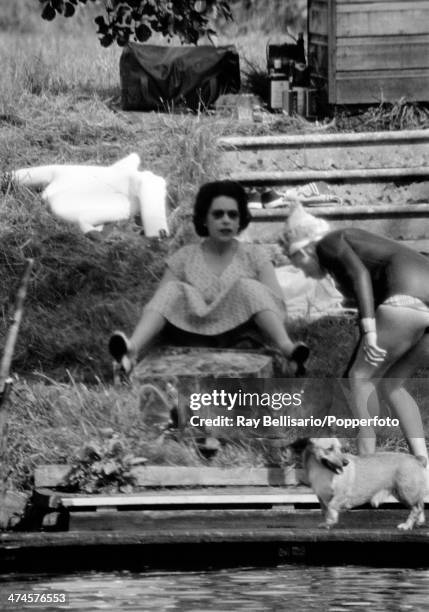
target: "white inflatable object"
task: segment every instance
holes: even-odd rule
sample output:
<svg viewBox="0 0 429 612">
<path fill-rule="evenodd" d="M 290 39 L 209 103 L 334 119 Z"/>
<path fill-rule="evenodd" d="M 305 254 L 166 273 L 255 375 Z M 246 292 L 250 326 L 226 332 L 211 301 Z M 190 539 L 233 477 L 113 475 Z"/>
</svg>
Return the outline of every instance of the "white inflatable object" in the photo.
<svg viewBox="0 0 429 612">
<path fill-rule="evenodd" d="M 145 235 L 150 236 L 157 236 L 164 232 L 168 234 L 166 207 L 166 181 L 161 177 L 149 171 L 139 171 L 140 159 L 137 153 L 133 153 L 110 166 L 70 165 L 50 165 L 16 170 L 12 176 L 16 183 L 30 187 L 43 188 L 42 198 L 48 205 L 55 216 L 65 221 L 76 224 L 85 233 L 102 230 L 103 224 L 127 219 L 140 214 Z"/>
<path fill-rule="evenodd" d="M 292 318 L 297 317 L 303 317 L 316 318 L 340 312 L 351 311 L 343 308 L 343 297 L 336 288 L 330 276 L 327 276 L 320 280 L 306 277 L 302 271 L 291 265 L 286 265 L 275 268 L 276 275 L 286 303 L 288 315 Z"/>
</svg>

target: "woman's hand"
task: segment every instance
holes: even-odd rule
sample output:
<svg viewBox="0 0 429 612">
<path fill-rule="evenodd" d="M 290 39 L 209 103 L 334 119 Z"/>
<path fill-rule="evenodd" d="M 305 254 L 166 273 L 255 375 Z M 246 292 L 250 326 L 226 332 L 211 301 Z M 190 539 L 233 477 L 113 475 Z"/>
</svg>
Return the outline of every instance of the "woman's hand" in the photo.
<svg viewBox="0 0 429 612">
<path fill-rule="evenodd" d="M 365 360 L 374 366 L 379 365 L 383 362 L 386 356 L 387 351 L 378 346 L 377 341 L 377 335 L 376 331 L 371 331 L 364 334 L 363 344 L 363 348 L 365 355 Z"/>
</svg>

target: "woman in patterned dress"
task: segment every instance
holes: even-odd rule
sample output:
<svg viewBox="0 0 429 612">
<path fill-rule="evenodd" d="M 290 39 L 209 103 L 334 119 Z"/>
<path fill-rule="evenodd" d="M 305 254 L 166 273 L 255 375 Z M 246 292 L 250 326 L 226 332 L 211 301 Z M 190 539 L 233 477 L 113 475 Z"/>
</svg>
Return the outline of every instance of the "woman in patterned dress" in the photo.
<svg viewBox="0 0 429 612">
<path fill-rule="evenodd" d="M 294 343 L 290 338 L 285 326 L 286 311 L 280 287 L 272 264 L 261 246 L 236 240 L 239 232 L 246 228 L 250 220 L 246 192 L 238 183 L 231 181 L 216 181 L 202 185 L 196 197 L 193 220 L 197 234 L 203 238 L 200 242 L 185 246 L 172 255 L 167 261 L 167 267 L 154 296 L 144 308 L 140 320 L 129 339 L 121 332 L 114 332 L 109 341 L 110 353 L 126 374 L 130 372 L 139 354 L 144 352 L 155 337 L 168 325 L 185 332 L 211 338 L 224 334 L 252 320 L 257 326 L 282 353 L 286 359 L 297 364 L 297 374 L 305 373 L 304 364 L 310 352 L 305 343 Z"/>
</svg>

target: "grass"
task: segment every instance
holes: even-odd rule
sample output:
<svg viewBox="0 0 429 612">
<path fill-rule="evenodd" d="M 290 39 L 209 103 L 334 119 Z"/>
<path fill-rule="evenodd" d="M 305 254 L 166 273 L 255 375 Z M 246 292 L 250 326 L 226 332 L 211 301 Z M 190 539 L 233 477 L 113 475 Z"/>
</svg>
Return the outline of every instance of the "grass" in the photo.
<svg viewBox="0 0 429 612">
<path fill-rule="evenodd" d="M 144 456 L 152 463 L 203 465 L 204 460 L 193 444 L 167 440 L 161 445 L 152 438 L 144 419 L 137 389 L 113 388 L 106 340 L 113 329 L 131 330 L 162 273 L 166 255 L 195 237 L 189 217 L 197 185 L 218 176 L 217 137 L 238 131 L 233 121 L 208 114 L 149 114 L 132 117 L 121 112 L 118 67 L 120 48 L 101 49 L 91 26 L 81 21 L 43 23 L 19 2 L 8 12 L 0 7 L 2 71 L 0 77 L 0 154 L 2 223 L 0 229 L 0 341 L 3 345 L 13 311 L 14 297 L 26 256 L 36 260 L 25 306 L 25 313 L 14 357 L 13 371 L 18 374 L 9 406 L 10 419 L 8 441 L 9 487 L 21 490 L 30 490 L 35 466 L 46 463 L 68 463 L 78 454 L 82 445 L 100 437 L 101 429 L 114 429 L 132 456 Z M 40 196 L 10 183 L 7 173 L 18 167 L 55 163 L 81 163 L 108 164 L 136 150 L 144 166 L 168 178 L 172 238 L 162 243 L 144 238 L 132 223 L 117 224 L 100 244 L 91 242 L 74 229 L 54 219 L 41 203 Z M 336 321 L 320 321 L 309 327 L 306 321 L 296 323 L 292 331 L 315 347 L 311 375 L 321 378 L 339 374 L 353 343 L 353 330 Z M 244 61 L 245 87 L 253 89 L 262 72 L 268 35 L 262 36 L 257 32 L 259 16 L 253 16 L 253 27 L 232 26 L 230 32 L 220 37 L 220 42 L 235 42 Z M 214 465 L 261 465 L 269 460 L 269 449 L 244 443 L 226 445 L 213 461 Z M 274 123 L 240 128 L 241 133 L 297 132 L 322 128 L 298 118 L 279 117 Z M 381 106 L 366 116 L 372 127 L 387 121 Z M 406 126 L 405 115 L 412 117 L 408 109 L 396 115 L 393 129 Z M 346 129 L 355 120 L 345 118 L 333 129 Z M 334 341 L 341 348 L 333 354 L 329 349 Z M 283 35 L 278 31 L 270 39 Z"/>
</svg>

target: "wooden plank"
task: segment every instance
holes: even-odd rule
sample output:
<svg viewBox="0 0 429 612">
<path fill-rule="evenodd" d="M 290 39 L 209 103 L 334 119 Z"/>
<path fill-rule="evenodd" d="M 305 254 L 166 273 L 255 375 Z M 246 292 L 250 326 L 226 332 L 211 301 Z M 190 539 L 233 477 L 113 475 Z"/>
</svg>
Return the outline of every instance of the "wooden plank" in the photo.
<svg viewBox="0 0 429 612">
<path fill-rule="evenodd" d="M 427 2 L 404 2 L 350 3 L 337 5 L 336 14 L 337 23 L 335 33 L 337 37 L 350 36 L 378 36 L 408 34 L 427 34 L 429 27 L 429 7 Z"/>
<path fill-rule="evenodd" d="M 48 546 L 59 548 L 67 546 L 79 546 L 85 551 L 92 546 L 103 544 L 124 546 L 132 544 L 142 545 L 150 543 L 161 544 L 168 541 L 189 543 L 193 542 L 216 541 L 220 542 L 228 540 L 236 543 L 272 541 L 332 542 L 339 541 L 351 542 L 355 541 L 392 542 L 408 541 L 415 543 L 421 542 L 425 544 L 426 554 L 429 541 L 429 529 L 425 527 L 406 532 L 396 529 L 397 522 L 405 516 L 408 510 L 404 509 L 368 510 L 352 510 L 341 514 L 340 524 L 330 531 L 320 527 L 320 513 L 314 511 L 294 513 L 286 513 L 281 517 L 275 517 L 270 520 L 262 513 L 253 520 L 246 516 L 247 520 L 243 520 L 241 510 L 235 513 L 235 521 L 231 517 L 223 529 L 219 529 L 214 513 L 214 528 L 209 517 L 194 530 L 188 518 L 179 528 L 174 523 L 170 529 L 167 521 L 159 521 L 157 528 L 150 524 L 149 528 L 125 532 L 110 532 L 105 534 L 104 539 L 102 533 L 82 532 L 54 533 L 8 533 L 0 534 L 0 549 L 10 552 L 20 547 L 42 548 Z"/>
<path fill-rule="evenodd" d="M 344 206 L 320 206 L 311 208 L 312 215 L 330 219 L 344 218 L 352 220 L 357 217 L 370 216 L 409 216 L 420 215 L 429 216 L 429 202 L 412 205 L 393 205 L 387 204 Z M 255 210 L 251 212 L 253 220 L 262 220 L 269 219 L 273 221 L 285 221 L 289 214 L 289 210 L 287 207 L 284 208 Z"/>
<path fill-rule="evenodd" d="M 348 5 L 352 4 L 357 5 L 362 4 L 366 5 L 375 4 L 380 4 L 380 0 L 336 0 L 336 5 Z M 427 0 L 392 0 L 388 4 L 389 7 L 392 7 L 392 10 L 395 10 L 395 5 L 403 5 L 407 3 L 414 5 L 418 3 L 423 4 L 427 4 Z M 385 6 L 387 4 L 386 0 L 384 2 Z"/>
<path fill-rule="evenodd" d="M 380 11 L 389 13 L 390 12 L 403 11 L 415 9 L 419 9 L 428 10 L 428 0 L 335 0 L 334 3 L 339 10 L 343 10 Z"/>
<path fill-rule="evenodd" d="M 394 6 L 395 4 L 406 5 L 407 3 L 413 5 L 421 4 L 426 5 L 428 0 L 392 0 L 392 2 L 387 2 L 387 0 L 384 0 L 383 5 Z M 337 6 L 341 4 L 380 4 L 383 0 L 335 0 Z M 406 8 L 405 6 L 402 8 Z"/>
<path fill-rule="evenodd" d="M 396 525 L 405 512 L 396 510 L 355 510 L 342 514 L 340 519 L 343 523 L 331 530 L 320 528 L 320 516 L 318 512 L 286 514 L 285 518 L 274 523 L 261 516 L 258 521 L 243 521 L 238 513 L 235 519 L 221 529 L 211 527 L 211 521 L 197 529 L 192 529 L 192 525 L 184 525 L 181 529 L 169 528 L 163 521 L 158 528 L 140 529 L 123 533 L 119 531 L 106 533 L 86 531 L 84 537 L 81 531 L 62 533 L 8 533 L 0 534 L 0 550 L 9 554 L 16 549 L 41 549 L 47 547 L 62 549 L 69 546 L 81 548 L 84 554 L 93 546 L 116 546 L 123 547 L 135 544 L 142 547 L 148 544 L 178 543 L 231 542 L 242 544 L 252 541 L 260 543 L 265 542 L 350 542 L 409 542 L 414 544 L 423 543 L 426 553 L 429 542 L 429 529 L 424 527 L 420 529 L 406 532 L 397 529 Z"/>
<path fill-rule="evenodd" d="M 227 468 L 183 466 L 143 466 L 134 468 L 133 473 L 137 480 L 137 487 L 170 487 L 193 486 L 261 486 L 268 485 L 275 486 L 296 484 L 299 480 L 301 473 L 293 468 L 259 468 L 245 467 Z M 54 488 L 60 485 L 70 468 L 65 465 L 43 465 L 36 468 L 34 476 L 36 488 Z"/>
<path fill-rule="evenodd" d="M 365 180 L 376 180 L 385 179 L 397 180 L 400 178 L 425 178 L 429 176 L 429 168 L 415 167 L 417 168 L 400 168 L 361 169 L 323 170 L 287 171 L 235 172 L 230 175 L 230 179 L 240 182 L 245 185 L 257 185 L 269 183 L 273 184 L 304 183 L 314 181 L 342 181 Z"/>
<path fill-rule="evenodd" d="M 237 516 L 235 520 L 227 521 L 223 528 L 209 523 L 193 530 L 192 524 L 177 528 L 162 524 L 157 527 L 138 527 L 131 531 L 81 531 L 53 533 L 16 533 L 0 534 L 0 569 L 1 573 L 20 572 L 64 572 L 94 569 L 111 571 L 121 569 L 140 571 L 149 567 L 156 569 L 193 569 L 198 570 L 214 568 L 255 565 L 264 567 L 294 562 L 319 565 L 353 563 L 378 565 L 385 567 L 387 558 L 390 566 L 427 567 L 427 550 L 429 542 L 429 530 L 424 528 L 408 532 L 399 531 L 396 526 L 407 514 L 394 511 L 385 518 L 387 510 L 368 513 L 357 511 L 346 513 L 339 526 L 330 530 L 320 528 L 320 513 L 288 514 L 279 519 L 250 521 Z"/>
<path fill-rule="evenodd" d="M 296 508 L 292 506 L 274 506 L 273 508 L 241 509 L 207 509 L 203 511 L 199 509 L 165 510 L 124 510 L 113 512 L 108 510 L 68 512 L 68 531 L 90 531 L 131 532 L 167 529 L 179 531 L 189 530 L 190 526 L 195 530 L 209 529 L 222 531 L 245 525 L 248 532 L 258 529 L 278 529 L 287 525 L 289 529 L 295 524 L 302 529 L 314 527 L 321 520 L 319 507 Z M 341 513 L 340 528 L 363 528 L 369 524 L 390 529 L 403 519 L 407 511 L 397 504 L 393 506 L 367 510 L 357 510 Z"/>
<path fill-rule="evenodd" d="M 418 217 L 404 219 L 400 217 L 367 216 L 360 216 L 344 218 L 330 217 L 329 222 L 332 230 L 343 229 L 352 225 L 361 229 L 380 234 L 398 240 L 424 240 L 429 234 L 429 216 L 424 220 Z M 282 231 L 282 227 L 280 223 L 276 223 L 269 219 L 262 218 L 251 223 L 248 230 L 248 235 L 250 240 L 269 242 L 279 238 Z"/>
<path fill-rule="evenodd" d="M 316 76 L 319 78 L 327 78 L 328 72 L 329 57 L 328 56 L 328 37 L 322 37 L 314 34 L 308 42 L 308 64 L 309 64 L 312 76 Z"/>
<path fill-rule="evenodd" d="M 309 41 L 308 46 L 308 63 L 310 67 L 312 77 L 318 78 L 327 79 L 329 59 L 328 52 L 328 41 L 327 37 L 323 38 L 313 35 Z"/>
<path fill-rule="evenodd" d="M 328 33 L 328 1 L 319 0 L 310 3 L 308 10 L 308 35 L 310 40 L 312 35 L 316 34 L 327 37 Z"/>
<path fill-rule="evenodd" d="M 372 143 L 383 144 L 405 144 L 410 145 L 424 142 L 429 144 L 429 129 L 423 129 L 421 130 L 406 130 L 391 132 L 387 131 L 381 132 L 348 133 L 326 134 L 321 133 L 315 134 L 293 135 L 265 136 L 247 136 L 223 137 L 217 140 L 219 146 L 224 150 L 233 150 L 239 148 L 244 149 L 257 147 L 258 149 L 282 147 L 287 148 L 291 147 L 314 146 L 327 147 L 325 146 L 336 145 L 346 146 L 350 144 L 358 144 L 360 145 Z"/>
<path fill-rule="evenodd" d="M 341 229 L 350 225 L 385 235 L 397 240 L 425 240 L 429 234 L 429 203 L 414 205 L 384 205 L 364 206 L 357 204 L 352 206 L 320 207 L 312 208 L 311 212 L 316 216 L 320 216 L 328 220 L 332 229 Z M 246 230 L 249 240 L 271 243 L 279 239 L 283 224 L 288 214 L 288 208 L 280 208 L 271 210 L 258 210 L 252 211 L 253 221 Z M 374 194 L 374 183 L 368 183 L 368 190 L 372 192 L 365 195 L 364 190 L 357 191 L 362 194 L 357 201 L 370 201 Z M 382 193 L 382 185 L 379 185 L 380 193 Z M 340 186 L 336 185 L 336 193 Z"/>
<path fill-rule="evenodd" d="M 237 171 L 241 172 L 248 171 L 258 173 L 264 171 L 279 171 L 340 170 L 375 169 L 394 167 L 398 169 L 398 176 L 404 168 L 429 167 L 429 142 L 422 142 L 410 145 L 398 143 L 389 145 L 385 143 L 354 143 L 324 146 L 312 146 L 304 145 L 299 147 L 255 148 L 238 149 L 225 151 L 222 155 L 221 164 L 221 170 L 224 175 L 228 176 Z"/>
<path fill-rule="evenodd" d="M 337 92 L 333 103 L 340 104 L 356 104 L 388 102 L 394 102 L 403 97 L 410 101 L 429 101 L 429 69 L 424 69 L 382 71 L 369 71 L 365 73 L 356 71 L 352 72 L 337 72 L 336 84 Z"/>
<path fill-rule="evenodd" d="M 374 169 L 390 168 L 390 176 L 408 174 L 407 168 L 420 167 L 419 174 L 429 167 L 429 130 L 411 130 L 402 132 L 386 132 L 339 134 L 314 134 L 303 136 L 230 137 L 219 139 L 219 146 L 222 150 L 221 166 L 225 175 L 229 176 L 248 171 L 254 176 L 258 175 L 263 171 L 289 171 L 286 181 L 296 178 L 289 172 L 300 171 L 336 170 L 336 177 L 347 176 L 342 170 L 357 170 L 362 167 L 362 179 L 367 169 L 372 169 L 371 179 L 375 178 Z M 299 178 L 304 180 L 308 177 L 304 174 Z"/>
<path fill-rule="evenodd" d="M 228 492 L 223 489 L 203 492 L 191 490 L 187 491 L 150 492 L 144 494 L 126 495 L 88 495 L 71 497 L 61 496 L 61 505 L 65 508 L 71 510 L 93 507 L 97 508 L 146 507 L 156 507 L 160 506 L 172 508 L 176 506 L 199 506 L 203 507 L 216 506 L 255 506 L 302 504 L 318 504 L 317 497 L 309 490 L 305 490 L 297 487 L 297 492 L 275 490 L 267 487 L 260 491 L 254 492 Z"/>
<path fill-rule="evenodd" d="M 175 467 L 169 466 L 149 466 L 136 468 L 135 472 L 139 486 L 152 487 L 164 486 L 164 487 L 187 486 L 260 486 L 269 485 L 274 486 L 295 485 L 298 481 L 295 468 L 258 468 L 246 467 L 226 468 L 179 466 Z"/>
<path fill-rule="evenodd" d="M 231 506 L 237 507 L 248 506 L 254 507 L 276 505 L 319 505 L 318 499 L 309 487 L 302 486 L 280 488 L 268 487 L 228 487 L 186 490 L 156 491 L 149 491 L 133 494 L 85 495 L 59 494 L 60 507 L 73 511 L 77 511 L 81 508 L 87 509 L 92 508 L 97 509 L 110 508 L 114 509 L 151 508 L 161 507 L 173 509 L 178 506 L 202 507 L 206 508 L 212 506 L 220 507 Z M 386 503 L 395 504 L 399 503 L 392 495 L 386 499 Z M 425 503 L 429 503 L 429 494 L 425 498 Z"/>
<path fill-rule="evenodd" d="M 328 31 L 328 98 L 329 102 L 336 99 L 337 95 L 336 88 L 336 48 L 337 26 L 337 12 L 335 9 L 335 0 L 329 0 Z"/>
<path fill-rule="evenodd" d="M 356 71 L 398 69 L 421 68 L 429 68 L 429 33 L 420 35 L 369 37 L 337 38 L 336 71 Z"/>
</svg>

